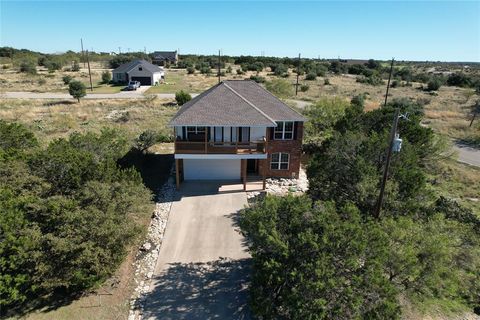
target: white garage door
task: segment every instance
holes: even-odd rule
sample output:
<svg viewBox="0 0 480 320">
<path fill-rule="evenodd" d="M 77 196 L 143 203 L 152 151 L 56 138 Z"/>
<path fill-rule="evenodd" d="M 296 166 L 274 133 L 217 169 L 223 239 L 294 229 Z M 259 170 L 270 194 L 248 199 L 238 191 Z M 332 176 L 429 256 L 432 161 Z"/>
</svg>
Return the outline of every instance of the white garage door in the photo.
<svg viewBox="0 0 480 320">
<path fill-rule="evenodd" d="M 206 160 L 200 159 L 183 159 L 184 169 L 184 180 L 235 180 L 240 179 L 241 161 L 239 158 L 234 160 L 230 159 L 226 160 L 210 159 Z"/>
</svg>

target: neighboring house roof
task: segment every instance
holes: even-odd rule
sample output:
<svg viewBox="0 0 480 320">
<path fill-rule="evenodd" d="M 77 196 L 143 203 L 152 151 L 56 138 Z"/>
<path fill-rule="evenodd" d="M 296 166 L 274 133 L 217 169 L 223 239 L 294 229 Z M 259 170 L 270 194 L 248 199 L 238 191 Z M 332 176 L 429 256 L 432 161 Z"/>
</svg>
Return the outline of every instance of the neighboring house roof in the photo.
<svg viewBox="0 0 480 320">
<path fill-rule="evenodd" d="M 165 70 L 164 69 L 145 60 L 142 60 L 138 59 L 121 65 L 112 71 L 114 73 L 127 73 L 129 72 L 136 67 L 140 65 L 146 70 L 151 72 L 153 73 L 162 72 Z"/>
<path fill-rule="evenodd" d="M 227 80 L 218 84 L 184 104 L 170 122 L 169 125 L 174 126 L 259 126 L 276 127 L 276 121 L 305 121 L 305 118 L 277 98 L 254 81 L 248 80 Z"/>
<path fill-rule="evenodd" d="M 152 55 L 153 59 L 156 60 L 164 60 L 175 61 L 177 58 L 177 51 L 155 51 Z"/>
</svg>

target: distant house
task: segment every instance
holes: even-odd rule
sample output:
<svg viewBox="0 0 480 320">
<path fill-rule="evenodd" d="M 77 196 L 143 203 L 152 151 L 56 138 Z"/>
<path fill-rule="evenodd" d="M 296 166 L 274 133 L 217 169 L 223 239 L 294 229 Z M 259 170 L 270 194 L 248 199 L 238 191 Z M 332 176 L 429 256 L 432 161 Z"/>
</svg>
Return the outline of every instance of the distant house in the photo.
<svg viewBox="0 0 480 320">
<path fill-rule="evenodd" d="M 165 74 L 164 69 L 156 65 L 152 64 L 147 61 L 143 60 L 135 60 L 128 63 L 123 64 L 118 67 L 112 71 L 112 78 L 115 83 L 126 83 L 130 81 L 139 81 L 143 85 L 154 85 L 159 83 L 163 81 Z"/>
<path fill-rule="evenodd" d="M 152 63 L 153 63 L 160 66 L 165 66 L 167 63 L 172 64 L 176 64 L 178 61 L 178 55 L 177 51 L 156 51 L 151 55 L 152 57 Z"/>
<path fill-rule="evenodd" d="M 168 125 L 174 127 L 176 137 L 175 142 L 176 180 L 178 188 L 182 180 L 242 180 L 245 188 L 248 176 L 263 176 L 264 186 L 266 177 L 298 177 L 302 152 L 303 123 L 306 119 L 255 82 L 250 80 L 225 80 L 202 93 L 183 105 Z"/>
</svg>

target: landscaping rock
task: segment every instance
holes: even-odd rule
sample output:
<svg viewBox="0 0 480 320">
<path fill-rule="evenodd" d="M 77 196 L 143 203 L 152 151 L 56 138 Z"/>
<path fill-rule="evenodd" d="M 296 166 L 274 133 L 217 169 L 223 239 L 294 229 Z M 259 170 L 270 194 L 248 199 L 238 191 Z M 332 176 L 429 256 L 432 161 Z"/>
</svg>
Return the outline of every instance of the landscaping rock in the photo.
<svg viewBox="0 0 480 320">
<path fill-rule="evenodd" d="M 128 320 L 141 320 L 143 312 L 145 297 L 144 295 L 149 291 L 151 278 L 152 278 L 166 227 L 171 206 L 175 195 L 175 187 L 173 173 L 173 167 L 170 177 L 162 188 L 159 193 L 159 198 L 155 208 L 144 244 L 140 248 L 137 254 L 135 262 L 135 273 L 134 280 L 137 285 L 132 296 L 130 303 L 130 310 Z"/>
</svg>

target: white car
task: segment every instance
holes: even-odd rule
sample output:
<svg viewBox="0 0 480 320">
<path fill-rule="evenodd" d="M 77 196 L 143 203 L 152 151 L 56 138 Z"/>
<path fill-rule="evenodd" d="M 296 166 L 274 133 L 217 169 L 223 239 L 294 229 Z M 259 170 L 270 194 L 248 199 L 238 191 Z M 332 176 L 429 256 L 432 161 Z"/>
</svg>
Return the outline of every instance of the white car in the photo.
<svg viewBox="0 0 480 320">
<path fill-rule="evenodd" d="M 128 83 L 127 90 L 137 90 L 141 85 L 142 84 L 138 81 L 131 81 Z"/>
</svg>

